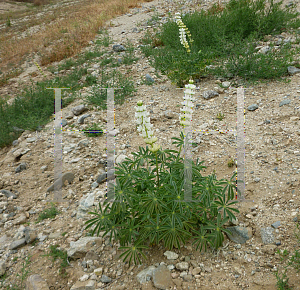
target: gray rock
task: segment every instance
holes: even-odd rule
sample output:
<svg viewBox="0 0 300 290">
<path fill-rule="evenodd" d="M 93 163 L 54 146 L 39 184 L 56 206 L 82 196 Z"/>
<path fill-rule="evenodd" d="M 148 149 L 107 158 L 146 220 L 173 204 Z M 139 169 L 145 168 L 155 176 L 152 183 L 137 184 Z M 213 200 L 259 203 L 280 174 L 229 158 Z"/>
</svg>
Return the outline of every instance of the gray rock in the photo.
<svg viewBox="0 0 300 290">
<path fill-rule="evenodd" d="M 34 137 L 30 137 L 32 138 L 27 138 L 26 141 L 28 143 L 32 143 L 36 141 L 36 138 Z"/>
<path fill-rule="evenodd" d="M 80 238 L 78 241 L 70 243 L 70 247 L 67 251 L 68 258 L 69 257 L 74 259 L 83 258 L 86 254 L 86 253 L 92 249 L 90 249 L 92 245 L 93 244 L 94 244 L 99 247 L 100 246 L 102 246 L 102 241 L 104 240 L 100 237 L 82 237 L 84 238 Z"/>
<path fill-rule="evenodd" d="M 203 98 L 207 100 L 208 99 L 209 99 L 219 96 L 219 93 L 213 90 L 208 90 L 203 93 Z"/>
<path fill-rule="evenodd" d="M 9 249 L 12 250 L 16 249 L 25 245 L 26 244 L 26 240 L 27 239 L 23 238 L 22 239 L 14 241 L 10 244 Z"/>
<path fill-rule="evenodd" d="M 42 233 L 39 233 L 38 236 L 39 241 L 42 242 L 47 238 L 47 235 L 43 235 Z M 25 236 L 26 238 L 26 234 L 25 232 Z"/>
<path fill-rule="evenodd" d="M 293 66 L 289 66 L 288 68 L 288 72 L 291 76 L 292 75 L 296 74 L 300 72 L 300 69 Z"/>
<path fill-rule="evenodd" d="M 80 124 L 84 124 L 84 120 L 92 115 L 89 114 L 85 114 L 81 116 L 78 118 L 78 123 Z"/>
<path fill-rule="evenodd" d="M 232 233 L 227 235 L 230 240 L 238 244 L 243 244 L 252 237 L 252 233 L 249 228 L 246 228 L 238 226 L 233 226 L 235 227 L 228 227 L 227 230 L 228 230 Z"/>
<path fill-rule="evenodd" d="M 275 238 L 273 234 L 274 230 L 272 227 L 268 227 L 264 228 L 261 228 L 261 237 L 264 244 L 273 244 L 275 242 Z"/>
<path fill-rule="evenodd" d="M 181 262 L 176 264 L 176 268 L 181 271 L 188 270 L 189 268 L 189 266 L 188 262 Z"/>
<path fill-rule="evenodd" d="M 260 177 L 259 179 L 258 177 L 253 180 L 257 183 L 260 181 Z"/>
<path fill-rule="evenodd" d="M 15 170 L 16 173 L 18 173 L 22 171 L 27 169 L 27 167 L 26 163 L 21 163 Z"/>
<path fill-rule="evenodd" d="M 72 172 L 65 172 L 67 173 L 63 173 L 61 177 L 56 180 L 47 190 L 47 192 L 54 191 L 55 186 L 59 186 L 61 184 L 63 187 L 66 180 L 67 180 L 70 185 L 73 180 L 75 176 L 74 175 Z"/>
<path fill-rule="evenodd" d="M 93 189 L 98 187 L 99 185 L 96 181 L 92 183 L 91 186 Z"/>
<path fill-rule="evenodd" d="M 86 281 L 84 282 L 78 281 L 72 286 L 70 290 L 95 290 L 96 284 L 95 286 L 96 282 L 93 280 L 88 280 L 90 281 Z"/>
<path fill-rule="evenodd" d="M 0 261 L 0 277 L 4 275 L 6 271 L 6 266 L 5 261 Z"/>
<path fill-rule="evenodd" d="M 16 225 L 24 224 L 25 223 L 27 219 L 25 215 L 26 214 L 21 214 L 18 218 L 13 221 L 13 224 Z"/>
<path fill-rule="evenodd" d="M 122 154 L 120 154 L 120 156 L 119 154 L 115 160 L 115 163 L 118 164 L 123 162 L 123 160 L 124 162 L 127 157 L 126 155 Z"/>
<path fill-rule="evenodd" d="M 27 244 L 29 244 L 36 240 L 37 236 L 36 231 L 33 230 L 29 228 L 25 228 L 24 232 L 25 234 L 25 240 Z"/>
<path fill-rule="evenodd" d="M 13 130 L 17 132 L 23 132 L 26 130 L 13 126 Z"/>
<path fill-rule="evenodd" d="M 188 281 L 189 282 L 193 280 L 193 279 L 192 275 L 188 274 L 183 276 L 183 280 Z"/>
<path fill-rule="evenodd" d="M 43 173 L 46 169 L 47 171 L 48 166 L 46 165 L 42 166 L 41 167 L 40 169 Z"/>
<path fill-rule="evenodd" d="M 108 174 L 106 173 L 104 173 L 98 176 L 97 179 L 97 183 L 100 184 L 101 184 L 101 183 L 106 181 L 106 177 L 107 179 L 107 181 L 112 180 L 115 178 L 114 173 L 114 169 L 110 169 L 112 170 L 109 170 Z M 108 175 L 108 179 L 107 177 Z"/>
<path fill-rule="evenodd" d="M 166 256 L 168 260 L 176 260 L 178 258 L 178 254 L 174 252 L 170 251 L 166 251 L 164 254 L 164 256 Z"/>
<path fill-rule="evenodd" d="M 19 140 L 14 140 L 12 144 L 13 146 L 17 146 L 19 142 L 17 141 Z"/>
<path fill-rule="evenodd" d="M 257 108 L 258 110 L 258 105 L 257 104 L 253 104 L 249 106 L 248 106 L 247 110 L 252 111 L 256 110 Z"/>
<path fill-rule="evenodd" d="M 60 232 L 53 232 L 55 233 L 50 233 L 48 237 L 50 239 L 58 239 L 62 238 L 62 236 Z"/>
<path fill-rule="evenodd" d="M 62 127 L 64 127 L 68 124 L 66 120 L 64 119 L 62 119 L 62 123 L 61 121 Z"/>
<path fill-rule="evenodd" d="M 149 281 L 150 281 L 153 276 L 153 273 L 156 268 L 155 266 L 149 266 L 149 267 L 143 270 L 137 274 L 136 278 L 140 284 L 143 284 Z"/>
<path fill-rule="evenodd" d="M 13 199 L 16 199 L 17 197 L 15 194 L 8 190 L 3 189 L 1 190 L 0 191 L 0 192 L 6 196 L 8 198 L 13 197 Z"/>
<path fill-rule="evenodd" d="M 88 211 L 90 211 L 91 208 L 94 204 L 95 194 L 93 193 L 86 194 L 88 195 L 82 197 L 79 203 L 79 205 L 77 215 L 77 219 L 80 218 L 84 218 L 86 215 Z"/>
<path fill-rule="evenodd" d="M 115 45 L 113 45 L 113 49 L 115 52 L 119 52 L 126 51 L 126 49 L 123 45 L 117 44 Z"/>
<path fill-rule="evenodd" d="M 164 265 L 159 265 L 153 272 L 153 282 L 154 286 L 158 289 L 169 289 L 174 286 L 170 273 L 169 269 Z"/>
<path fill-rule="evenodd" d="M 280 221 L 275 221 L 277 222 L 274 222 L 271 226 L 276 229 L 280 226 Z"/>
<path fill-rule="evenodd" d="M 230 87 L 230 84 L 232 84 L 228 81 L 224 81 L 226 82 L 222 82 L 222 87 L 226 88 Z"/>
<path fill-rule="evenodd" d="M 72 113 L 73 111 L 74 115 L 78 116 L 79 115 L 83 112 L 87 110 L 88 109 L 84 106 L 86 105 L 81 105 L 77 106 L 73 108 L 72 109 Z"/>
<path fill-rule="evenodd" d="M 291 100 L 289 99 L 284 99 L 284 100 L 280 102 L 279 107 L 289 104 L 290 104 Z"/>
<path fill-rule="evenodd" d="M 49 290 L 49 288 L 46 282 L 40 275 L 35 274 L 30 276 L 29 276 L 26 282 L 26 290 Z"/>
<path fill-rule="evenodd" d="M 145 75 L 146 81 L 146 82 L 150 83 L 154 83 L 155 82 L 153 78 L 148 74 Z"/>
<path fill-rule="evenodd" d="M 102 283 L 108 283 L 112 281 L 113 280 L 109 277 L 105 275 L 102 275 L 101 279 L 100 279 Z"/>
<path fill-rule="evenodd" d="M 82 146 L 88 147 L 88 146 L 90 143 L 88 139 L 84 139 L 80 141 L 79 141 L 77 145 L 80 147 L 84 147 Z"/>
</svg>

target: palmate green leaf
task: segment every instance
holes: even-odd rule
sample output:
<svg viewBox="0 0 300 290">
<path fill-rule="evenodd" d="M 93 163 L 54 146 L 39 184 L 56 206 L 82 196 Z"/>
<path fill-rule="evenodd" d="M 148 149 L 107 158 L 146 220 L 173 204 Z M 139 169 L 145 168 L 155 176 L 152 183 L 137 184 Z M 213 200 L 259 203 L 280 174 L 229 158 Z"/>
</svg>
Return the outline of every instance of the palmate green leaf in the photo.
<svg viewBox="0 0 300 290">
<path fill-rule="evenodd" d="M 138 243 L 137 243 L 132 246 L 127 246 L 119 247 L 119 250 L 125 249 L 126 251 L 120 255 L 120 259 L 122 257 L 124 257 L 123 262 L 125 262 L 129 257 L 129 265 L 131 265 L 132 259 L 136 265 L 137 264 L 139 263 L 142 264 L 142 262 L 140 256 L 146 260 L 147 258 L 143 252 L 142 253 L 142 249 L 146 249 L 149 247 L 142 245 L 141 245 Z"/>
<path fill-rule="evenodd" d="M 172 249 L 174 245 L 179 249 L 180 249 L 180 243 L 181 241 L 184 245 L 186 240 L 187 240 L 191 237 L 191 233 L 187 231 L 183 228 L 181 228 L 175 224 L 175 220 L 173 218 L 173 220 L 169 218 L 169 222 L 164 225 L 160 227 L 161 232 L 161 240 L 163 240 L 165 247 L 166 247 L 170 250 Z"/>
<path fill-rule="evenodd" d="M 154 242 L 158 245 L 161 239 L 160 231 L 161 233 L 161 228 L 160 224 L 161 224 L 160 214 L 157 214 L 155 220 L 153 218 L 149 217 L 149 223 L 145 225 L 144 226 L 141 231 L 140 237 L 140 241 L 144 241 L 148 239 L 149 238 L 150 239 L 150 243 L 154 243 Z"/>
<path fill-rule="evenodd" d="M 137 238 L 135 237 L 139 236 L 139 232 L 136 230 L 139 228 L 140 224 L 136 222 L 139 220 L 135 217 L 133 218 L 127 218 L 125 222 L 119 225 L 122 229 L 120 230 L 120 234 L 122 238 L 122 242 L 123 246 L 125 244 L 131 243 L 131 240 Z"/>
<path fill-rule="evenodd" d="M 96 216 L 96 217 L 89 220 L 84 223 L 88 226 L 86 226 L 85 230 L 95 225 L 95 227 L 92 232 L 92 236 L 93 235 L 97 232 L 97 236 L 99 236 L 100 232 L 103 230 L 107 230 L 110 220 L 109 221 L 110 215 L 111 214 L 107 213 L 108 208 L 109 210 L 110 204 L 107 204 L 103 212 L 101 204 L 99 201 L 99 210 L 95 209 L 97 210 L 94 212 L 88 212 L 88 214 L 91 214 Z"/>
<path fill-rule="evenodd" d="M 206 230 L 210 230 L 211 233 L 207 236 L 211 239 L 211 245 L 216 249 L 223 245 L 222 244 L 224 240 L 223 232 L 230 234 L 230 231 L 223 228 L 222 227 L 229 219 L 229 217 L 223 218 L 223 220 L 220 213 L 218 213 L 216 224 L 212 224 L 214 223 L 212 221 L 208 221 L 208 225 L 204 226 L 205 231 Z"/>
<path fill-rule="evenodd" d="M 204 228 L 203 225 L 201 225 L 199 231 L 193 230 L 193 233 L 195 233 L 193 244 L 194 246 L 196 243 L 196 249 L 197 251 L 199 247 L 200 248 L 199 251 L 201 252 L 203 248 L 206 253 L 207 249 L 207 245 L 211 243 L 211 242 L 208 236 L 207 232 Z"/>
<path fill-rule="evenodd" d="M 217 196 L 218 200 L 215 201 L 215 203 L 218 207 L 218 212 L 222 211 L 224 217 L 228 216 L 231 221 L 235 219 L 235 215 L 231 212 L 234 212 L 239 213 L 239 210 L 230 206 L 234 205 L 234 204 L 238 203 L 238 201 L 234 201 L 226 200 L 226 198 L 225 194 L 222 196 Z"/>
<path fill-rule="evenodd" d="M 162 213 L 163 211 L 168 209 L 167 207 L 161 198 L 152 191 L 148 189 L 146 192 L 148 193 L 141 197 L 141 200 L 143 204 L 143 208 L 145 209 L 146 213 L 151 215 L 152 216 L 154 212 L 157 214 Z"/>
</svg>

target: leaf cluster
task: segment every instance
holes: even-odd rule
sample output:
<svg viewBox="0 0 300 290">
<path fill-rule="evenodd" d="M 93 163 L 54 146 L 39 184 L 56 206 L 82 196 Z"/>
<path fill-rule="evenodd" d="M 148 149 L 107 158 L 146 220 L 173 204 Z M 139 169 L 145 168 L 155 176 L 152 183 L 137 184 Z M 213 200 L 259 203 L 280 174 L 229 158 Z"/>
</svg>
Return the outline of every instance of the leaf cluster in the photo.
<svg viewBox="0 0 300 290">
<path fill-rule="evenodd" d="M 86 222 L 86 229 L 94 227 L 91 234 L 99 236 L 100 232 L 118 241 L 125 251 L 120 257 L 124 256 L 124 261 L 128 258 L 130 262 L 141 263 L 141 257 L 146 258 L 142 250 L 147 248 L 150 244 L 157 245 L 162 242 L 164 246 L 169 249 L 176 247 L 180 249 L 181 245 L 192 238 L 197 249 L 207 250 L 207 248 L 216 249 L 221 246 L 224 239 L 223 233 L 229 233 L 224 225 L 227 221 L 235 219 L 235 213 L 240 212 L 233 206 L 238 202 L 234 200 L 236 183 L 235 174 L 228 180 L 217 180 L 215 174 L 206 177 L 201 175 L 201 170 L 206 167 L 202 165 L 204 161 L 194 163 L 192 160 L 188 161 L 191 171 L 191 180 L 193 184 L 190 198 L 184 190 L 185 186 L 185 171 L 183 159 L 180 155 L 184 142 L 184 136 L 182 132 L 179 138 L 172 138 L 179 151 L 169 149 L 153 153 L 147 148 L 139 147 L 139 152 L 133 154 L 133 160 L 128 158 L 115 168 L 116 180 L 116 186 L 108 189 L 107 200 L 93 212 L 88 213 L 95 216 Z"/>
</svg>

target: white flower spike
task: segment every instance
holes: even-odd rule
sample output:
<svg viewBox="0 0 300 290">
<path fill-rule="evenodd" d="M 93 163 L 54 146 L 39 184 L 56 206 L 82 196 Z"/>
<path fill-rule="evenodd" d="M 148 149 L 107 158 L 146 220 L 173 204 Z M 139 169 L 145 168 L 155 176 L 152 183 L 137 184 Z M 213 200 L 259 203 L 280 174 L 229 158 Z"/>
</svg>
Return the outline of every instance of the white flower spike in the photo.
<svg viewBox="0 0 300 290">
<path fill-rule="evenodd" d="M 194 105 L 193 105 L 192 101 L 194 100 L 193 96 L 195 93 L 194 89 L 197 87 L 192 83 L 194 83 L 193 80 L 190 80 L 188 85 L 185 85 L 186 90 L 184 92 L 184 102 L 180 103 L 184 106 L 183 109 L 180 109 L 181 112 L 183 112 L 183 114 L 180 114 L 179 121 L 180 119 L 180 124 L 183 126 L 188 126 L 191 124 L 192 120 L 192 114 L 193 110 L 192 109 Z"/>
<path fill-rule="evenodd" d="M 138 107 L 135 107 L 136 112 L 135 114 L 137 126 L 137 130 L 144 139 L 146 144 L 152 145 L 151 146 L 150 151 L 155 152 L 159 150 L 160 146 L 156 144 L 154 144 L 157 140 L 157 138 L 153 136 L 153 131 L 150 129 L 154 126 L 150 123 L 150 119 L 149 114 L 146 110 L 146 106 L 144 104 L 143 106 L 143 101 L 138 101 L 137 103 Z"/>
</svg>

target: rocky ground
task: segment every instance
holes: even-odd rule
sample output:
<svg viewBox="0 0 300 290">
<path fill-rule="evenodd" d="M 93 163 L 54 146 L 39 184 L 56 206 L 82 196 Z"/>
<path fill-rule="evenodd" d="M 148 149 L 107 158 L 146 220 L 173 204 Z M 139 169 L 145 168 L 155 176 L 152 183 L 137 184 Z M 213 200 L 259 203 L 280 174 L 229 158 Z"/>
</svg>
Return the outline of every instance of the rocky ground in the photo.
<svg viewBox="0 0 300 290">
<path fill-rule="evenodd" d="M 161 246 L 150 248 L 146 253 L 148 260 L 141 266 L 129 266 L 119 258 L 118 243 L 105 237 L 89 237 L 84 229 L 84 222 L 90 217 L 86 214 L 105 196 L 106 185 L 101 178 L 104 168 L 106 137 L 88 138 L 78 130 L 85 130 L 91 123 L 98 123 L 105 129 L 106 112 L 85 104 L 83 97 L 91 93 L 89 88 L 84 88 L 76 101 L 63 110 L 63 173 L 67 172 L 71 183 L 66 182 L 62 191 L 65 202 L 56 205 L 61 213 L 54 218 L 35 223 L 40 213 L 47 207 L 54 194 L 46 190 L 53 184 L 54 156 L 53 120 L 40 132 L 25 131 L 14 145 L 0 150 L 0 275 L 7 275 L 3 287 L 14 283 L 17 272 L 21 275 L 23 258 L 30 256 L 30 273 L 27 279 L 28 289 L 217 289 L 276 289 L 275 271 L 282 268 L 277 249 L 293 251 L 299 247 L 293 233 L 299 220 L 299 192 L 300 152 L 299 148 L 300 82 L 298 71 L 290 68 L 289 82 L 260 83 L 245 89 L 245 201 L 238 204 L 240 212 L 237 216 L 236 233 L 231 239 L 226 238 L 223 247 L 216 253 L 200 253 L 189 242 L 180 250 L 175 248 L 170 252 Z M 119 70 L 124 74 L 129 69 L 138 89 L 134 97 L 128 99 L 122 106 L 116 105 L 115 127 L 117 131 L 115 150 L 116 162 L 120 162 L 144 145 L 143 140 L 135 130 L 134 107 L 141 98 L 147 106 L 158 142 L 164 148 L 173 148 L 171 137 L 178 137 L 181 130 L 178 119 L 184 94 L 149 64 L 138 48 L 134 53 L 141 59 L 129 66 L 122 65 Z M 193 159 L 205 160 L 205 174 L 211 174 L 215 169 L 218 179 L 230 177 L 235 169 L 227 167 L 228 160 L 236 155 L 236 139 L 233 131 L 236 127 L 236 89 L 234 84 L 241 82 L 234 79 L 224 84 L 225 79 L 205 79 L 198 83 L 193 118 L 194 139 L 198 146 L 193 149 Z M 143 35 L 164 20 L 167 12 L 176 13 L 181 6 L 183 12 L 210 6 L 211 2 L 202 3 L 188 2 L 184 5 L 178 2 L 154 0 L 134 9 L 129 13 L 113 20 L 114 26 L 109 27 L 108 31 L 115 44 L 124 44 L 128 38 L 137 48 Z M 50 258 L 42 255 L 49 250 L 49 245 L 57 245 L 68 253 L 69 265 L 66 269 L 67 277 L 59 275 L 59 259 L 53 263 Z M 292 267 L 288 272 L 291 285 L 300 290 L 299 276 Z M 293 35 L 283 34 L 269 39 L 269 41 L 293 41 Z M 99 71 L 96 63 L 88 63 L 89 73 L 97 75 Z M 142 81 L 147 73 L 155 82 L 148 87 Z M 146 22 L 156 13 L 160 14 L 159 20 L 150 24 Z M 204 98 L 210 89 L 216 92 L 213 98 Z M 225 119 L 220 122 L 215 116 L 220 112 L 224 113 Z M 20 80 L 26 83 L 31 76 L 23 73 Z M 224 134 L 218 134 L 211 131 L 218 129 L 229 132 Z M 87 50 L 92 50 L 95 44 L 91 43 Z M 123 52 L 111 52 L 116 57 Z M 90 114 L 81 122 L 83 114 Z M 269 43 L 261 43 L 264 48 Z M 84 104 L 86 108 L 77 107 Z"/>
</svg>

